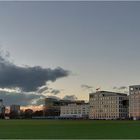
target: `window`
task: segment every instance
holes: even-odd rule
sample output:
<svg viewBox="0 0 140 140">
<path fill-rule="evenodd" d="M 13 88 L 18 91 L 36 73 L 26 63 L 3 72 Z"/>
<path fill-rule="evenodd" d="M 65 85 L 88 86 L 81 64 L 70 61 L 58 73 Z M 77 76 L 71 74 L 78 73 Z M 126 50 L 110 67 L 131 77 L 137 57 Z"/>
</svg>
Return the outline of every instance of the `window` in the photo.
<svg viewBox="0 0 140 140">
<path fill-rule="evenodd" d="M 131 86 L 130 90 L 133 91 L 133 88 Z"/>
</svg>

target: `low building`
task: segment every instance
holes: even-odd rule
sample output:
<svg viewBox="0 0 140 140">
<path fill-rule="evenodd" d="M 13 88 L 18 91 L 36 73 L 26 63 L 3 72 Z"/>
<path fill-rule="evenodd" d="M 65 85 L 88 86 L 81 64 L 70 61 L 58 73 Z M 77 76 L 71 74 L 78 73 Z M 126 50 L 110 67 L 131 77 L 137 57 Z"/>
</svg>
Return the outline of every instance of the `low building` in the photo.
<svg viewBox="0 0 140 140">
<path fill-rule="evenodd" d="M 52 117 L 60 116 L 60 110 L 61 106 L 63 106 L 74 103 L 80 104 L 85 102 L 82 100 L 77 101 L 63 100 L 59 100 L 52 98 L 45 98 L 44 112 L 44 116 L 48 116 L 49 118 Z"/>
<path fill-rule="evenodd" d="M 113 92 L 105 91 L 98 91 L 95 93 L 91 93 L 89 96 L 90 111 L 89 112 L 89 119 L 108 119 L 106 120 L 115 119 L 123 119 L 128 118 L 128 98 L 127 94 Z"/>
<path fill-rule="evenodd" d="M 63 106 L 61 106 L 61 112 L 60 110 L 61 114 L 60 112 L 60 118 L 69 118 L 73 119 L 76 118 L 74 119 L 79 118 L 88 118 L 89 110 L 89 104 L 87 103 L 80 103 L 82 104 L 72 103 L 74 104 L 70 104 Z"/>
<path fill-rule="evenodd" d="M 140 85 L 132 85 L 134 86 L 130 86 L 129 89 L 129 117 L 135 120 L 140 120 Z"/>
</svg>

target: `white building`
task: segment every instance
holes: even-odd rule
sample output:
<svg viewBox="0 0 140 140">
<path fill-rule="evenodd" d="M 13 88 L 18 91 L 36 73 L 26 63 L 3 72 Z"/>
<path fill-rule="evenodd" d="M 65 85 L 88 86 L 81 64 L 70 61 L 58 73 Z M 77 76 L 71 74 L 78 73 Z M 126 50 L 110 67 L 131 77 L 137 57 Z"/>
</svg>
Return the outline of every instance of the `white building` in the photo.
<svg viewBox="0 0 140 140">
<path fill-rule="evenodd" d="M 134 119 L 135 120 L 140 119 L 140 85 L 133 85 L 135 86 L 130 86 L 129 89 L 129 117 Z"/>
<path fill-rule="evenodd" d="M 127 94 L 111 92 L 107 91 L 99 91 L 95 93 L 91 93 L 89 97 L 90 110 L 89 111 L 89 119 L 123 119 L 128 117 L 128 99 Z"/>
<path fill-rule="evenodd" d="M 88 118 L 89 110 L 89 104 L 87 103 L 78 104 L 74 103 L 75 104 L 70 104 L 63 106 L 61 106 L 60 113 L 60 117 L 63 118 Z"/>
</svg>

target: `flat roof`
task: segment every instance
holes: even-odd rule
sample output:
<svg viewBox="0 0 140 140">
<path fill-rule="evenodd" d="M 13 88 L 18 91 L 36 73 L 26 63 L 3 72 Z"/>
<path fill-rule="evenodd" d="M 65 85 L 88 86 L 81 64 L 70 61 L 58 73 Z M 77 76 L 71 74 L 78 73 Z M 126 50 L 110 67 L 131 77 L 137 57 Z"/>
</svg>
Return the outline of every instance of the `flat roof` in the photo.
<svg viewBox="0 0 140 140">
<path fill-rule="evenodd" d="M 91 93 L 89 94 L 94 94 L 105 93 L 109 93 L 111 96 L 111 94 L 115 94 L 125 96 L 127 96 L 127 94 L 123 93 L 116 92 L 108 91 L 96 91 L 98 92 Z"/>
</svg>

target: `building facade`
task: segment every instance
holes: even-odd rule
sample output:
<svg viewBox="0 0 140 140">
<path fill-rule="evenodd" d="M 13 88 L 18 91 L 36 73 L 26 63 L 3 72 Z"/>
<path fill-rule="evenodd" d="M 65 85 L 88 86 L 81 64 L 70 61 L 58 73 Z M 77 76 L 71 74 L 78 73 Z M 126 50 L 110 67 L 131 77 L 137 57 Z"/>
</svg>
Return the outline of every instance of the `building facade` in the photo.
<svg viewBox="0 0 140 140">
<path fill-rule="evenodd" d="M 135 120 L 139 120 L 140 118 L 140 85 L 135 85 L 133 86 L 129 86 L 129 117 Z"/>
<path fill-rule="evenodd" d="M 89 113 L 89 119 L 106 119 L 108 120 L 113 119 L 123 119 L 128 118 L 128 98 L 127 94 L 113 92 L 105 91 L 99 91 L 95 93 L 91 93 L 89 96 L 89 102 L 90 106 Z"/>
<path fill-rule="evenodd" d="M 89 104 L 87 103 L 78 104 L 74 103 L 75 104 L 70 104 L 63 106 L 61 106 L 61 112 L 60 110 L 61 114 L 60 112 L 60 118 L 88 118 L 89 112 Z"/>
</svg>

